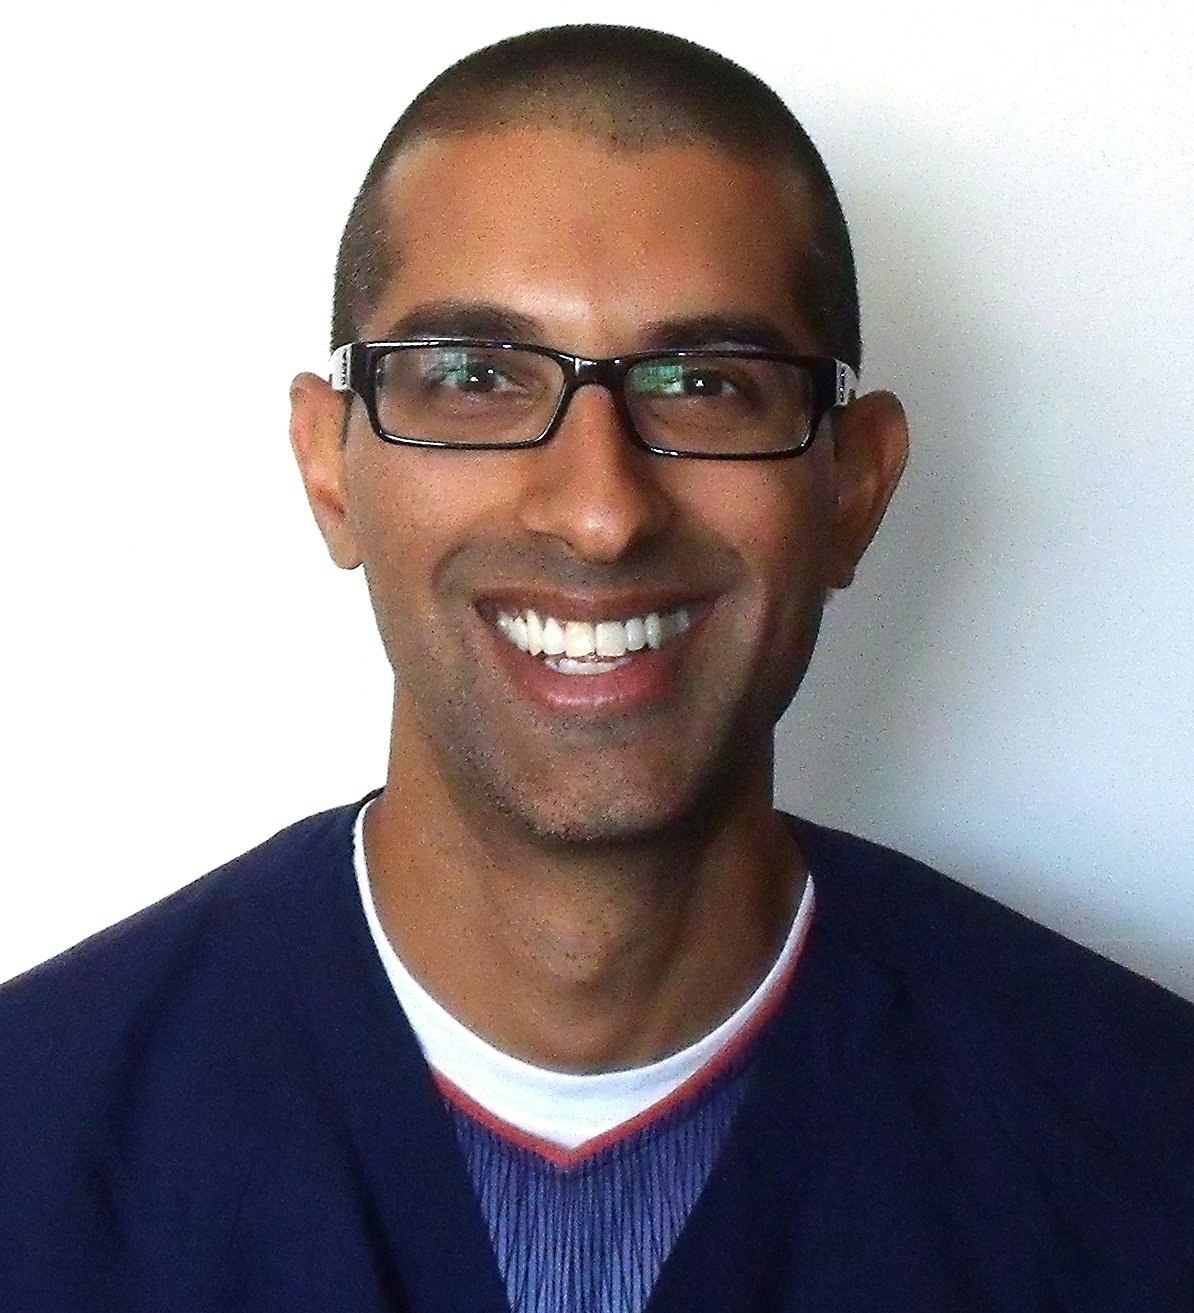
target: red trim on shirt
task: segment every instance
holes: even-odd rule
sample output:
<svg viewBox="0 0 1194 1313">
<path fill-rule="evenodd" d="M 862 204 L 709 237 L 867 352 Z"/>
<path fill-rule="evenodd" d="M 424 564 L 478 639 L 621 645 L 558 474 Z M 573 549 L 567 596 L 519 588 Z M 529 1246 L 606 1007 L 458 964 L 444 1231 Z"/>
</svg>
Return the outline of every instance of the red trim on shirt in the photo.
<svg viewBox="0 0 1194 1313">
<path fill-rule="evenodd" d="M 700 1068 L 667 1095 L 634 1116 L 571 1149 L 526 1131 L 508 1122 L 477 1102 L 437 1070 L 432 1069 L 432 1076 L 444 1097 L 468 1116 L 514 1145 L 534 1153 L 559 1169 L 572 1169 L 612 1146 L 631 1137 L 669 1114 L 682 1104 L 693 1098 L 714 1081 L 736 1061 L 777 1011 L 786 994 L 803 951 L 815 912 L 815 906 L 810 911 L 789 963 L 761 1005 L 742 1030 L 717 1052 Z"/>
</svg>

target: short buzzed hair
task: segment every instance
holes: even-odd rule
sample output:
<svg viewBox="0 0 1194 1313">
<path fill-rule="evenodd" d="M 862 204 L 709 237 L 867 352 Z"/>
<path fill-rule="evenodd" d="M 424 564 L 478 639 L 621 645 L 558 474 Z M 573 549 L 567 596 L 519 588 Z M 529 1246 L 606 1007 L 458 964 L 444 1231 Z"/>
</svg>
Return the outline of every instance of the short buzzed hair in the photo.
<svg viewBox="0 0 1194 1313">
<path fill-rule="evenodd" d="M 670 144 L 706 145 L 754 163 L 770 162 L 805 182 L 811 239 L 800 271 L 799 304 L 821 348 L 859 370 L 861 347 L 856 273 L 848 230 L 832 181 L 813 143 L 784 103 L 763 81 L 727 58 L 682 38 L 641 28 L 584 24 L 545 29 L 499 42 L 467 56 L 443 72 L 418 95 L 389 132 L 372 163 L 353 204 L 338 252 L 333 301 L 332 348 L 355 339 L 362 319 L 376 307 L 390 274 L 380 183 L 388 167 L 403 149 L 421 139 L 532 124 L 563 128 L 605 141 L 612 150 L 634 152 Z"/>
</svg>

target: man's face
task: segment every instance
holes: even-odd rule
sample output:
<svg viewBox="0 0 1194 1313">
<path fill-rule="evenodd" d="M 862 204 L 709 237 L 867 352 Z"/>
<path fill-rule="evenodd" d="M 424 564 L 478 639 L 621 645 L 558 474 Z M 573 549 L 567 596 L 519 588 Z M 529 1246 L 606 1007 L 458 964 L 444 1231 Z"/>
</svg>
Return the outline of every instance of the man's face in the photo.
<svg viewBox="0 0 1194 1313">
<path fill-rule="evenodd" d="M 353 401 L 338 473 L 344 508 L 320 521 L 341 564 L 363 560 L 379 628 L 397 677 L 394 767 L 420 776 L 433 795 L 475 816 L 498 811 L 545 838 L 617 841 L 656 832 L 744 789 L 769 790 L 772 727 L 792 696 L 811 656 L 827 587 L 847 581 L 856 548 L 834 530 L 835 452 L 826 432 L 796 460 L 721 462 L 654 456 L 630 444 L 608 392 L 590 385 L 575 393 L 563 423 L 547 446 L 521 451 L 435 451 L 386 445 L 372 433 L 360 401 Z M 676 345 L 765 345 L 816 354 L 795 299 L 802 244 L 800 189 L 792 180 L 707 148 L 686 146 L 616 154 L 597 141 L 561 131 L 522 128 L 420 143 L 398 159 L 383 187 L 392 269 L 389 285 L 360 333 L 364 340 L 465 336 L 530 341 L 595 358 Z M 602 624 L 615 655 L 594 663 L 524 652 L 507 633 L 532 613 L 563 628 Z M 615 654 L 649 629 L 662 645 Z"/>
</svg>

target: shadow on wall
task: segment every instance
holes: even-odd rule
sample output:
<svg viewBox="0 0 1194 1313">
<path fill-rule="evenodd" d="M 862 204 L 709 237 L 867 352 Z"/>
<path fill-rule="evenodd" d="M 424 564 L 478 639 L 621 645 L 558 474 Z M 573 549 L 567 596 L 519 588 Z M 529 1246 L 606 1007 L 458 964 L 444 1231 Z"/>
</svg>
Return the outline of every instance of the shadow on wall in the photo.
<svg viewBox="0 0 1194 1313">
<path fill-rule="evenodd" d="M 957 290 L 966 280 L 964 254 L 943 248 L 925 197 L 895 179 L 892 188 L 845 196 L 855 236 L 863 292 L 864 388 L 890 388 L 905 402 L 911 431 L 911 456 L 903 481 L 852 588 L 828 601 L 821 641 L 804 686 L 780 727 L 777 771 L 781 800 L 814 818 L 883 836 L 925 811 L 915 768 L 947 747 L 949 703 L 965 695 L 963 670 L 949 670 L 950 637 L 980 603 L 980 577 L 973 566 L 993 551 L 994 530 L 974 514 L 978 490 L 992 482 L 982 430 L 991 423 L 976 400 L 970 361 L 990 358 L 999 333 L 982 318 L 982 301 L 962 302 Z"/>
<path fill-rule="evenodd" d="M 905 401 L 913 448 L 905 479 L 852 589 L 830 599 L 818 651 L 795 703 L 781 724 L 777 745 L 777 798 L 784 808 L 902 848 L 1005 903 L 1188 997 L 1194 996 L 1194 945 L 1157 916 L 1157 892 L 1140 869 L 1148 817 L 1087 814 L 1100 805 L 1100 789 L 1082 776 L 1105 710 L 1109 745 L 1123 741 L 1110 707 L 1090 706 L 1093 721 L 1079 725 L 1062 718 L 1089 704 L 1055 702 L 1068 673 L 1081 680 L 1088 667 L 1073 663 L 1072 610 L 1060 604 L 1065 585 L 1034 589 L 1022 570 L 1092 568 L 1082 556 L 1049 560 L 1041 532 L 1051 512 L 1050 492 L 1022 479 L 1015 462 L 1039 460 L 1040 420 L 1033 412 L 1035 388 L 1016 389 L 1020 378 L 1018 287 L 1004 285 L 987 249 L 977 260 L 966 240 L 985 241 L 979 204 L 943 223 L 935 208 L 950 202 L 903 173 L 874 186 L 875 170 L 864 187 L 842 188 L 856 243 L 863 295 L 864 387 L 891 389 Z M 1052 342 L 1058 376 L 1082 378 L 1081 343 Z M 1111 762 L 1106 775 L 1115 781 L 1133 768 Z M 1084 754 L 1072 769 L 1064 759 L 1078 742 Z M 1167 839 L 1166 861 L 1182 865 Z"/>
</svg>

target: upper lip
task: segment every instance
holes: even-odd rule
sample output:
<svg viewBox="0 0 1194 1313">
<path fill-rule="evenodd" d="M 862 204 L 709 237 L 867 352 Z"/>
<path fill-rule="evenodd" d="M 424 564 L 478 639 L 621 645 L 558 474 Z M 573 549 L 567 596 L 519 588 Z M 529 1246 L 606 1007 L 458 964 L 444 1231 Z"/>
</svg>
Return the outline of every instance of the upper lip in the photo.
<svg viewBox="0 0 1194 1313">
<path fill-rule="evenodd" d="M 595 591 L 564 590 L 531 586 L 497 588 L 477 596 L 475 606 L 487 619 L 494 619 L 499 613 L 520 614 L 529 609 L 544 617 L 594 622 L 644 616 L 653 612 L 663 613 L 685 608 L 699 609 L 713 599 L 708 592 L 689 587 L 610 589 Z"/>
</svg>

